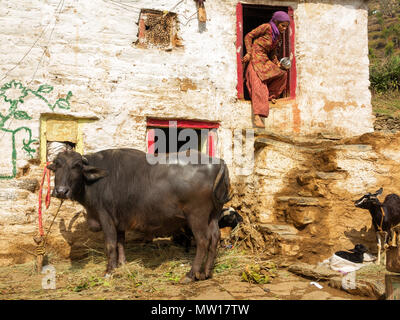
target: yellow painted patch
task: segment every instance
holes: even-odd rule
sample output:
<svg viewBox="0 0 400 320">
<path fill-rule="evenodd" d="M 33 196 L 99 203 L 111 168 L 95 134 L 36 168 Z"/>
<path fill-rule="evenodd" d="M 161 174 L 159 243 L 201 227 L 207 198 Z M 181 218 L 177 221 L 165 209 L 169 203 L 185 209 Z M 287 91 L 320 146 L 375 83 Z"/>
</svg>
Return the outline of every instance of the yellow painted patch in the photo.
<svg viewBox="0 0 400 320">
<path fill-rule="evenodd" d="M 77 144 L 77 139 L 78 125 L 77 121 L 73 120 L 61 119 L 63 120 L 55 119 L 48 119 L 46 126 L 46 141 L 67 141 Z"/>
<path fill-rule="evenodd" d="M 83 143 L 83 129 L 85 124 L 96 120 L 91 118 L 84 119 L 66 115 L 61 115 L 45 114 L 41 116 L 40 123 L 40 158 L 42 164 L 46 162 L 47 156 L 47 141 L 68 141 L 75 144 L 75 151 L 81 154 L 84 152 Z"/>
</svg>

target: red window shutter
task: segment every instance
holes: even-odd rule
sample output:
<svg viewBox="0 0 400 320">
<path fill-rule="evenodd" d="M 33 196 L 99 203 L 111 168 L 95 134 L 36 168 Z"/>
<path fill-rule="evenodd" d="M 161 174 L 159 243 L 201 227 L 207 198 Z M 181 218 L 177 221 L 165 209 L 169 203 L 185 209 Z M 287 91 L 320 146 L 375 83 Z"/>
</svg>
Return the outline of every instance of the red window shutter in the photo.
<svg viewBox="0 0 400 320">
<path fill-rule="evenodd" d="M 289 76 L 290 90 L 290 98 L 294 99 L 296 96 L 297 75 L 296 64 L 296 59 L 294 50 L 295 46 L 295 32 L 294 15 L 294 11 L 292 7 L 288 7 L 288 12 L 290 19 L 290 24 L 289 43 L 290 57 L 292 58 L 291 63 L 291 67 Z"/>
<path fill-rule="evenodd" d="M 208 156 L 213 157 L 216 155 L 216 132 L 212 130 L 209 130 L 208 135 L 207 148 L 207 152 Z"/>
<path fill-rule="evenodd" d="M 155 130 L 153 129 L 148 129 L 147 134 L 147 153 L 152 154 L 154 154 L 154 147 L 155 139 Z"/>
<path fill-rule="evenodd" d="M 288 28 L 285 33 L 283 35 L 282 55 L 282 57 L 290 57 L 290 53 L 289 36 L 290 31 Z M 287 82 L 285 91 L 283 96 L 285 97 L 289 97 L 290 93 L 290 81 L 288 80 Z M 288 79 L 290 79 L 291 71 L 289 68 L 288 73 Z"/>
<path fill-rule="evenodd" d="M 170 127 L 170 123 L 172 122 L 176 122 L 176 126 L 179 128 L 194 128 L 198 129 L 209 128 L 218 128 L 220 123 L 212 122 L 197 121 L 191 120 L 185 120 L 171 119 L 167 120 L 163 119 L 148 119 L 147 122 L 147 126 L 150 127 L 162 127 L 166 128 Z"/>
<path fill-rule="evenodd" d="M 236 7 L 236 26 L 237 38 L 236 43 L 237 65 L 237 93 L 238 99 L 243 99 L 244 97 L 244 90 L 243 86 L 244 82 L 243 77 L 243 72 L 244 72 L 241 60 L 242 60 L 243 54 L 243 44 L 244 46 L 243 39 L 243 8 L 241 3 L 238 3 Z"/>
</svg>

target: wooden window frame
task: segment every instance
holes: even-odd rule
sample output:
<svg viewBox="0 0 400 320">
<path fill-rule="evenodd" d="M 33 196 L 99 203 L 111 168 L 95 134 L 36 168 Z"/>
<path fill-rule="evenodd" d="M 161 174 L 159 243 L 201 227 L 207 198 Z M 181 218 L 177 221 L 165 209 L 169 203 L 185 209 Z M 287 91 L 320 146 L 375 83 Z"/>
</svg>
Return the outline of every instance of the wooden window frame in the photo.
<svg viewBox="0 0 400 320">
<path fill-rule="evenodd" d="M 176 122 L 176 127 L 179 128 L 205 129 L 209 129 L 207 140 L 206 154 L 211 157 L 213 157 L 216 155 L 216 151 L 217 135 L 216 131 L 211 129 L 218 129 L 221 124 L 214 122 L 210 122 L 191 120 L 169 119 L 147 119 L 147 153 L 154 154 L 155 134 L 154 128 L 170 128 L 170 122 Z"/>
</svg>

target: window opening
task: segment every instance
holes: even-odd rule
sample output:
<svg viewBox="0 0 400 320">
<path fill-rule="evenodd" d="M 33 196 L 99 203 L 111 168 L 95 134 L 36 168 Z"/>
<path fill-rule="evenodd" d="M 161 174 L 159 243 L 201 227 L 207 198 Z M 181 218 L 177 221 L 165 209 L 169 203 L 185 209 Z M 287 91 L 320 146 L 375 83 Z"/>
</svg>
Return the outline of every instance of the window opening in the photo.
<svg viewBox="0 0 400 320">
<path fill-rule="evenodd" d="M 148 148 L 147 153 L 156 154 L 161 151 L 155 148 L 157 142 L 160 134 L 164 134 L 166 140 L 165 151 L 166 153 L 178 151 L 191 139 L 191 136 L 185 136 L 186 134 L 183 130 L 192 128 L 191 135 L 194 135 L 196 140 L 190 144 L 190 148 L 204 153 L 210 156 L 215 156 L 216 154 L 217 132 L 216 131 L 220 124 L 199 121 L 183 120 L 169 120 L 149 119 L 147 123 L 147 144 Z M 175 151 L 170 144 L 173 141 L 177 147 Z M 176 131 L 173 130 L 175 125 Z"/>
<path fill-rule="evenodd" d="M 244 39 L 245 35 L 260 25 L 269 22 L 272 16 L 275 11 L 284 11 L 288 13 L 291 19 L 290 26 L 286 31 L 282 38 L 282 44 L 280 52 L 278 52 L 278 59 L 285 57 L 290 57 L 292 64 L 291 68 L 288 72 L 288 79 L 286 89 L 282 94 L 281 98 L 289 97 L 294 98 L 295 91 L 296 73 L 295 61 L 293 52 L 294 40 L 294 28 L 293 11 L 291 7 L 279 6 L 256 5 L 244 4 L 239 3 L 237 6 L 237 58 L 238 80 L 237 90 L 239 99 L 251 100 L 244 79 L 244 72 L 241 60 L 243 56 L 247 53 L 244 43 Z"/>
</svg>

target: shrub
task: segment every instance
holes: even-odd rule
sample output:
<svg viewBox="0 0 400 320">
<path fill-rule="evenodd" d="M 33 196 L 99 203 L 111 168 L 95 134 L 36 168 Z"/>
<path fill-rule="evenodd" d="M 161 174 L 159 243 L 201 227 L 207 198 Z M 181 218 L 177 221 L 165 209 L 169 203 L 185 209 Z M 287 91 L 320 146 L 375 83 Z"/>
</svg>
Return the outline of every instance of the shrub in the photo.
<svg viewBox="0 0 400 320">
<path fill-rule="evenodd" d="M 394 50 L 394 45 L 393 41 L 389 40 L 386 45 L 385 48 L 385 55 L 387 56 L 391 56 L 393 54 Z"/>
<path fill-rule="evenodd" d="M 400 90 L 400 55 L 392 55 L 387 58 L 382 62 L 377 61 L 371 64 L 370 71 L 370 78 L 371 86 L 372 90 L 381 93 L 393 90 Z"/>
</svg>

